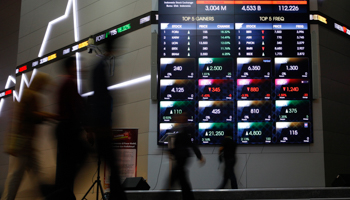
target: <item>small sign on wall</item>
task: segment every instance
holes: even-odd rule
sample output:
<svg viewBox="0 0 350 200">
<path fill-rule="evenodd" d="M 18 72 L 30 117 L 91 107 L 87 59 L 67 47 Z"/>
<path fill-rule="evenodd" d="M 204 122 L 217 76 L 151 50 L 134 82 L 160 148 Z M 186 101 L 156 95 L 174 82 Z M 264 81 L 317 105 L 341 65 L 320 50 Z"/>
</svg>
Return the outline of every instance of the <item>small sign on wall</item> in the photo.
<svg viewBox="0 0 350 200">
<path fill-rule="evenodd" d="M 137 167 L 137 149 L 138 133 L 138 129 L 112 129 L 113 141 L 113 150 L 117 157 L 115 161 L 116 161 L 119 167 L 120 173 L 120 181 L 123 182 L 126 178 L 131 177 L 136 177 Z M 109 187 L 110 181 L 108 177 L 110 177 L 110 169 L 105 165 L 105 171 L 104 186 L 106 192 L 109 191 Z"/>
</svg>

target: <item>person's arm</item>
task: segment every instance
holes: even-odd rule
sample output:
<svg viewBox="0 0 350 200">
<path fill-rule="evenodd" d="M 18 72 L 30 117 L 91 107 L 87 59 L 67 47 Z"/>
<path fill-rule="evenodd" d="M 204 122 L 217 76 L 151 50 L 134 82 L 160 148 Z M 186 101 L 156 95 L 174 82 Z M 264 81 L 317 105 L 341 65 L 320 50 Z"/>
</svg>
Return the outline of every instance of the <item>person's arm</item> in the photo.
<svg viewBox="0 0 350 200">
<path fill-rule="evenodd" d="M 205 159 L 201 153 L 199 149 L 196 145 L 192 143 L 190 139 L 187 141 L 191 142 L 189 143 L 194 152 L 196 156 L 200 161 L 203 165 L 204 164 L 206 160 Z"/>
<path fill-rule="evenodd" d="M 51 119 L 54 120 L 58 119 L 58 115 L 52 113 L 40 111 L 36 111 L 38 112 L 33 112 L 33 113 L 37 118 L 39 121 L 40 122 Z"/>
<path fill-rule="evenodd" d="M 199 149 L 196 145 L 192 144 L 191 146 L 196 156 L 200 161 L 203 157 Z"/>
</svg>

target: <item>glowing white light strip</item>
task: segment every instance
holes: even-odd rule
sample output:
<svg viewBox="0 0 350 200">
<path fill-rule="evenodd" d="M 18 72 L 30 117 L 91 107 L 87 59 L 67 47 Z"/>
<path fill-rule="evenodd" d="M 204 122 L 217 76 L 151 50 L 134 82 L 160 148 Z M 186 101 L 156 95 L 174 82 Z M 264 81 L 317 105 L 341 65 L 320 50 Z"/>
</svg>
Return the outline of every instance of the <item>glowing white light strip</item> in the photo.
<svg viewBox="0 0 350 200">
<path fill-rule="evenodd" d="M 28 82 L 27 76 L 24 74 L 22 74 L 22 76 L 20 86 L 19 92 L 17 95 L 17 93 L 14 89 L 13 94 L 13 101 L 18 100 L 16 101 L 20 102 L 23 92 L 24 88 L 24 84 L 26 84 L 28 88 L 29 87 L 33 80 L 33 79 L 35 76 L 37 72 L 37 69 L 34 69 L 32 73 L 32 75 L 30 81 Z"/>
<path fill-rule="evenodd" d="M 81 95 L 83 97 L 85 97 L 93 95 L 95 93 L 92 91 L 90 92 L 88 92 Z"/>
<path fill-rule="evenodd" d="M 112 90 L 120 88 L 129 86 L 146 81 L 151 79 L 151 75 L 148 75 L 138 78 L 127 81 L 117 84 L 113 85 L 108 87 L 108 90 Z M 91 92 L 85 93 L 81 96 L 85 97 L 93 95 L 94 93 L 92 90 Z"/>
<path fill-rule="evenodd" d="M 75 42 L 79 41 L 78 18 L 77 13 L 78 9 L 77 4 L 77 0 L 68 0 L 67 6 L 65 12 L 65 14 L 49 22 L 44 36 L 38 56 L 39 57 L 43 56 L 48 40 L 48 38 L 51 32 L 52 26 L 57 23 L 60 22 L 68 17 L 72 6 L 73 6 L 73 10 L 74 30 L 74 38 Z M 13 94 L 13 101 L 17 100 L 19 103 L 23 94 L 24 84 L 26 84 L 28 88 L 29 87 L 36 73 L 36 69 L 34 69 L 30 82 L 29 83 L 27 78 L 23 73 L 22 75 L 20 87 L 18 94 L 14 89 Z M 77 52 L 77 62 L 76 60 L 77 65 L 78 91 L 81 92 L 81 83 L 80 79 L 81 75 L 80 73 L 81 65 L 79 57 L 81 56 Z M 10 81 L 14 82 L 16 85 L 16 80 L 14 77 L 10 76 L 9 75 L 5 88 L 6 89 L 10 86 Z M 0 113 L 1 115 L 1 110 L 4 103 L 4 99 L 1 99 L 0 106 Z"/>
<path fill-rule="evenodd" d="M 17 93 L 14 89 L 13 94 L 13 101 L 18 100 L 16 101 L 20 102 L 23 94 L 24 88 L 24 84 L 28 87 L 30 86 L 37 72 L 37 69 L 34 69 L 32 73 L 32 75 L 30 81 L 28 81 L 27 75 L 23 74 L 22 75 L 20 86 L 18 95 Z M 16 83 L 16 80 L 11 76 L 10 75 L 5 88 L 6 90 L 9 85 L 9 80 L 14 81 L 12 82 Z M 4 100 L 3 97 L 0 101 L 0 116 L 4 104 Z"/>
<path fill-rule="evenodd" d="M 47 44 L 48 38 L 51 32 L 52 26 L 57 23 L 67 18 L 69 15 L 70 10 L 73 3 L 73 12 L 74 26 L 74 30 L 75 42 L 79 40 L 78 28 L 77 10 L 77 4 L 76 0 L 69 0 L 66 8 L 65 14 L 49 22 L 45 34 L 41 47 L 39 52 L 38 57 L 40 57 L 43 55 L 45 48 Z"/>
<path fill-rule="evenodd" d="M 11 81 L 15 84 L 16 84 L 16 80 L 13 76 L 9 75 L 5 86 L 5 89 L 8 89 L 10 87 Z M 1 115 L 2 109 L 5 101 L 3 97 L 0 101 L 0 117 Z M 13 92 L 15 92 L 14 90 Z"/>
<path fill-rule="evenodd" d="M 4 102 L 4 99 L 1 99 L 0 102 L 0 115 L 1 117 L 1 113 Z"/>
<path fill-rule="evenodd" d="M 16 79 L 12 76 L 10 75 L 7 80 L 6 84 L 5 89 L 8 89 L 10 85 L 11 81 L 10 83 L 11 80 L 15 85 L 16 83 Z"/>
<path fill-rule="evenodd" d="M 73 0 L 73 12 L 74 28 L 74 32 L 75 42 L 79 41 L 79 34 L 78 23 L 77 10 L 78 12 L 77 7 L 77 1 L 75 0 Z"/>
<path fill-rule="evenodd" d="M 77 78 L 77 85 L 78 93 L 81 94 L 81 72 L 80 74 L 81 70 L 81 66 L 80 57 L 80 53 L 77 52 L 76 55 L 76 62 Z"/>
<path fill-rule="evenodd" d="M 139 78 L 134 79 L 124 82 L 114 85 L 108 87 L 108 90 L 113 90 L 115 89 L 124 87 L 136 84 L 142 82 L 146 81 L 151 79 L 151 75 L 146 75 L 148 76 L 144 76 Z"/>
<path fill-rule="evenodd" d="M 77 5 L 77 1 L 75 0 L 73 0 L 73 11 L 74 29 L 74 34 L 75 42 L 79 41 L 80 40 L 79 35 L 78 23 L 78 19 L 77 12 L 78 14 Z M 80 95 L 82 91 L 81 74 L 81 66 L 80 57 L 80 53 L 77 52 L 76 55 L 77 79 L 77 86 L 78 92 Z"/>
<path fill-rule="evenodd" d="M 74 32 L 74 38 L 75 42 L 79 41 L 80 40 L 79 36 L 79 32 L 78 25 L 79 27 L 77 12 L 78 14 L 77 0 L 68 0 L 67 6 L 64 15 L 49 22 L 46 31 L 41 47 L 39 52 L 38 57 L 41 57 L 43 55 L 47 44 L 48 38 L 51 32 L 52 26 L 57 23 L 60 22 L 68 17 L 71 10 L 72 5 L 73 7 L 73 12 Z M 81 70 L 80 55 L 81 54 L 76 53 L 77 75 L 77 85 L 79 94 L 81 94 L 81 78 L 80 80 L 81 75 L 80 68 Z"/>
</svg>

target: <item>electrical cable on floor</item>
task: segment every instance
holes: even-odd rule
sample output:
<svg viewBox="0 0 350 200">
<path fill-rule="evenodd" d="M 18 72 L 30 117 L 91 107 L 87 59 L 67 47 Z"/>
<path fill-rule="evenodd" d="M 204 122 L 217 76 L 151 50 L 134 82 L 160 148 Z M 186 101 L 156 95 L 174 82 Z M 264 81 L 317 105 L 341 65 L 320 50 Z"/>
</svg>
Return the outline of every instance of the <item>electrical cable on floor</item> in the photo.
<svg viewBox="0 0 350 200">
<path fill-rule="evenodd" d="M 247 166 L 247 164 L 251 155 L 250 153 L 249 155 L 246 162 L 242 172 L 240 176 L 239 181 L 240 182 L 244 172 L 246 170 Z M 265 146 L 264 144 L 260 152 L 261 154 L 263 151 Z"/>
<path fill-rule="evenodd" d="M 249 160 L 251 154 L 250 153 L 247 159 L 244 167 L 240 176 L 239 181 L 240 183 L 241 181 L 241 177 L 242 179 L 243 174 L 247 167 L 247 164 Z"/>
<path fill-rule="evenodd" d="M 265 145 L 263 145 L 263 146 L 260 153 L 264 153 L 263 152 Z"/>
</svg>

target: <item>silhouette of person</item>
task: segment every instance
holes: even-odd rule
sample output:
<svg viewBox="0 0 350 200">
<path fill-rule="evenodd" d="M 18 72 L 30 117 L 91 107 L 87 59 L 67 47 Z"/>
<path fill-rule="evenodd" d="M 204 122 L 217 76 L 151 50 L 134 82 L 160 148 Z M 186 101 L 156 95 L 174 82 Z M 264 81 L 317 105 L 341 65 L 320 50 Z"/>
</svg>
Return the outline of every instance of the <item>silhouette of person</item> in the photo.
<svg viewBox="0 0 350 200">
<path fill-rule="evenodd" d="M 25 171 L 32 171 L 37 176 L 40 171 L 39 166 L 33 145 L 38 125 L 44 121 L 55 117 L 55 115 L 50 113 L 40 111 L 42 97 L 44 89 L 50 82 L 50 76 L 41 72 L 33 72 L 34 77 L 31 85 L 23 90 L 23 94 L 21 100 L 15 104 L 15 110 L 12 129 L 13 131 L 10 136 L 8 147 L 4 151 L 14 157 L 14 162 L 11 166 L 11 171 L 8 175 L 3 194 L 1 200 L 14 200 L 23 177 Z"/>
<path fill-rule="evenodd" d="M 92 72 L 92 85 L 94 93 L 91 99 L 92 120 L 92 132 L 94 133 L 96 142 L 98 156 L 104 160 L 109 168 L 111 172 L 110 181 L 110 195 L 109 199 L 117 199 L 126 200 L 127 198 L 123 189 L 121 183 L 118 164 L 116 164 L 116 160 L 118 160 L 117 155 L 113 150 L 112 143 L 112 116 L 113 100 L 111 96 L 107 87 L 109 86 L 108 82 L 108 78 L 106 73 L 106 69 L 109 65 L 110 59 L 113 54 L 113 43 L 112 39 L 107 39 L 105 45 L 105 52 L 102 59 L 99 60 L 97 64 L 94 68 Z"/>
<path fill-rule="evenodd" d="M 56 191 L 62 190 L 71 192 L 73 194 L 74 181 L 76 176 L 83 164 L 87 156 L 88 150 L 88 146 L 86 140 L 83 139 L 83 128 L 86 124 L 85 113 L 86 110 L 85 103 L 77 90 L 76 57 L 70 57 L 65 60 L 63 67 L 65 75 L 64 76 L 64 80 L 58 92 L 58 112 L 59 116 L 58 118 L 59 122 L 56 128 L 57 150 L 57 157 L 56 176 L 55 187 Z M 51 195 L 50 198 L 51 198 L 56 195 Z"/>
<path fill-rule="evenodd" d="M 236 144 L 233 140 L 231 136 L 224 136 L 221 146 L 219 150 L 219 156 L 222 156 L 225 164 L 224 171 L 223 180 L 221 184 L 218 188 L 219 189 L 224 189 L 228 180 L 230 179 L 231 183 L 231 188 L 234 189 L 238 189 L 236 178 L 234 171 L 235 160 Z"/>
<path fill-rule="evenodd" d="M 174 165 L 173 165 L 170 177 L 170 188 L 174 186 L 175 182 L 179 181 L 182 191 L 182 196 L 184 200 L 193 200 L 194 197 L 191 184 L 188 178 L 188 174 L 186 166 L 187 166 L 188 159 L 191 155 L 189 150 L 192 149 L 196 156 L 200 161 L 203 165 L 205 162 L 205 160 L 197 146 L 192 143 L 191 139 L 192 131 L 193 131 L 190 127 L 185 124 L 187 121 L 186 113 L 182 113 L 181 115 L 174 115 L 174 121 L 178 123 L 183 123 L 177 128 L 172 131 L 177 132 L 175 136 L 174 144 L 173 148 L 168 151 L 173 157 L 175 161 Z M 166 199 L 163 195 L 161 199 Z"/>
</svg>

